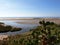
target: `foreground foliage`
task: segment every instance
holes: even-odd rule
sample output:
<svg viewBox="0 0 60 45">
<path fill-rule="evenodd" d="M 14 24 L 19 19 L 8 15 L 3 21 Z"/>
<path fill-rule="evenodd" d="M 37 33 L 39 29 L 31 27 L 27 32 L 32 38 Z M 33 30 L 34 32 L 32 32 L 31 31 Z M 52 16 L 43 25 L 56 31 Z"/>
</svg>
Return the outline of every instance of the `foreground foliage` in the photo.
<svg viewBox="0 0 60 45">
<path fill-rule="evenodd" d="M 19 35 L 11 36 L 10 35 L 9 40 L 7 44 L 8 45 L 60 45 L 59 42 L 60 44 L 60 25 L 58 25 L 53 22 L 51 22 L 47 21 L 47 22 L 43 20 L 44 21 L 40 21 L 39 24 L 41 25 L 36 28 L 29 31 L 31 32 L 29 32 Z"/>
</svg>

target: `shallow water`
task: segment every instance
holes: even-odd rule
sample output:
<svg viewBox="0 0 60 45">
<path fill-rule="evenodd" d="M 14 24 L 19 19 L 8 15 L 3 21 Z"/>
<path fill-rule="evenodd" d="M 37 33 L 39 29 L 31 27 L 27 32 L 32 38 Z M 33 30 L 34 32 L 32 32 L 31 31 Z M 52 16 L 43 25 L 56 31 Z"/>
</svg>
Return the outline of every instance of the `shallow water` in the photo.
<svg viewBox="0 0 60 45">
<path fill-rule="evenodd" d="M 19 21 L 21 20 L 18 20 L 14 21 L 16 20 L 12 21 L 8 21 L 4 20 L 6 21 L 0 21 L 0 22 L 4 22 L 6 25 L 10 25 L 15 27 L 19 27 L 23 29 L 20 31 L 12 32 L 0 33 L 0 34 L 4 34 L 11 35 L 19 34 L 29 31 L 29 30 L 34 28 L 38 26 L 38 24 L 21 24 L 19 23 L 19 24 L 15 22 L 25 22 L 24 20 Z M 28 22 L 30 20 L 25 20 Z"/>
</svg>

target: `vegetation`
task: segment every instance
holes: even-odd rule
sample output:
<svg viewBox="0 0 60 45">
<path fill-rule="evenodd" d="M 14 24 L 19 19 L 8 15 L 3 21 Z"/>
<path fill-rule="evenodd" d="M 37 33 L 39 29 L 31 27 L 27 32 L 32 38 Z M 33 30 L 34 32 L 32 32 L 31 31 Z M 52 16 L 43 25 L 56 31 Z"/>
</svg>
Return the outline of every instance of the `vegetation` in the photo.
<svg viewBox="0 0 60 45">
<path fill-rule="evenodd" d="M 40 26 L 37 27 L 37 28 L 30 30 L 31 31 L 20 35 L 10 36 L 9 35 L 9 39 L 6 44 L 7 45 L 60 45 L 60 25 L 58 25 L 53 22 L 45 21 L 44 20 L 39 22 Z"/>
<path fill-rule="evenodd" d="M 0 33 L 7 32 L 11 31 L 12 32 L 21 30 L 21 28 L 11 27 L 13 26 L 7 25 L 5 27 L 5 24 L 1 22 L 0 25 Z"/>
<path fill-rule="evenodd" d="M 39 25 L 36 29 L 32 29 L 30 32 L 20 35 L 10 36 L 9 39 L 9 43 L 10 41 L 9 45 L 59 45 L 60 41 L 60 25 L 55 24 L 54 22 L 48 22 L 50 21 L 45 22 L 44 20 L 39 22 L 40 26 Z"/>
</svg>

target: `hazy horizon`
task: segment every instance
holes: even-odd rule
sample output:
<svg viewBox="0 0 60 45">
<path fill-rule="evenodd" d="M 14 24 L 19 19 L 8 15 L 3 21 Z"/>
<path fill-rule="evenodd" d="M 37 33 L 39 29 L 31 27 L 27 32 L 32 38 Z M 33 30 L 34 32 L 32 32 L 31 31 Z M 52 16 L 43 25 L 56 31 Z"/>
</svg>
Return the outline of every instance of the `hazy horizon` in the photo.
<svg viewBox="0 0 60 45">
<path fill-rule="evenodd" d="M 23 17 L 25 16 L 21 17 L 11 16 L 12 17 L 8 16 L 9 17 L 6 16 L 2 17 L 4 16 L 0 17 L 1 18 L 60 18 L 60 16 L 49 16 L 37 17 Z"/>
</svg>

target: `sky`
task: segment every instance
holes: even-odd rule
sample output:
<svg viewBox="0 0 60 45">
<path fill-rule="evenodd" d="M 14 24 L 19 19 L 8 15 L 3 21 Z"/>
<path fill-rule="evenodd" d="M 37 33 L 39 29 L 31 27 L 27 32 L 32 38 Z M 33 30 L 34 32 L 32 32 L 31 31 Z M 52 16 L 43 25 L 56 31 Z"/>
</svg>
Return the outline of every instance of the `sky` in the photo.
<svg viewBox="0 0 60 45">
<path fill-rule="evenodd" d="M 60 17 L 60 0 L 0 0 L 0 17 Z"/>
</svg>

